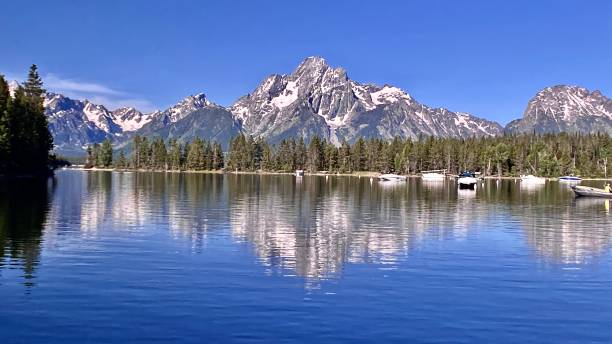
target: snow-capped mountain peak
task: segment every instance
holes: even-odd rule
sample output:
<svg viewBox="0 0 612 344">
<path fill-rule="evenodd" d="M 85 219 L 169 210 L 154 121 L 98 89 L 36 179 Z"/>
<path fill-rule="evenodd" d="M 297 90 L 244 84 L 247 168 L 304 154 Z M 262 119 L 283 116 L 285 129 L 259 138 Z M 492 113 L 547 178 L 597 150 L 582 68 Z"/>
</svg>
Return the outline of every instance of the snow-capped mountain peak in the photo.
<svg viewBox="0 0 612 344">
<path fill-rule="evenodd" d="M 528 103 L 522 119 L 510 122 L 506 128 L 507 132 L 525 132 L 552 133 L 568 131 L 573 132 L 606 132 L 612 135 L 612 100 L 603 95 L 600 91 L 590 91 L 583 87 L 563 85 L 557 85 L 540 90 Z"/>
<path fill-rule="evenodd" d="M 409 94 L 397 87 L 389 85 L 379 86 L 359 83 L 351 80 L 344 69 L 340 67 L 330 67 L 322 57 L 307 57 L 290 75 L 281 75 L 275 74 L 268 77 L 250 94 L 239 99 L 230 109 L 236 119 L 242 123 L 245 130 L 256 136 L 261 136 L 279 140 L 287 136 L 299 135 L 308 138 L 314 135 L 326 138 L 337 144 L 343 139 L 351 141 L 360 135 L 390 138 L 396 135 L 415 137 L 421 134 L 452 136 L 495 135 L 501 132 L 501 126 L 471 116 L 458 118 L 459 128 L 453 124 L 454 113 L 447 110 L 433 109 L 418 104 Z"/>
<path fill-rule="evenodd" d="M 183 118 L 187 115 L 199 109 L 208 107 L 216 105 L 208 100 L 204 93 L 200 93 L 195 95 L 191 95 L 187 97 L 182 100 L 177 104 L 173 106 L 164 112 L 169 118 L 170 122 L 174 123 Z"/>
<path fill-rule="evenodd" d="M 125 108 L 120 108 L 113 111 L 112 114 L 115 123 L 121 127 L 123 132 L 130 132 L 135 131 L 141 128 L 152 120 L 153 114 L 144 114 L 132 107 L 123 107 Z"/>
</svg>

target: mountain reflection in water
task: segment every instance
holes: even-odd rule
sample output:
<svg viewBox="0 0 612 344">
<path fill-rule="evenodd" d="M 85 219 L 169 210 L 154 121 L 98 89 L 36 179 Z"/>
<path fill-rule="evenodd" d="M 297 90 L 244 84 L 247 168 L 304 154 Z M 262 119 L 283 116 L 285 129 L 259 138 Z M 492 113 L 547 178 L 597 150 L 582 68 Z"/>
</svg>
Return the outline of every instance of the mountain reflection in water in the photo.
<svg viewBox="0 0 612 344">
<path fill-rule="evenodd" d="M 38 185 L 4 187 L 0 201 L 0 271 L 6 264 L 21 265 L 28 280 L 34 275 L 43 240 L 51 246 L 61 237 L 73 235 L 95 241 L 102 231 L 144 233 L 148 228 L 167 229 L 168 236 L 175 240 L 188 240 L 195 252 L 202 252 L 209 236 L 229 236 L 235 242 L 251 246 L 259 262 L 276 273 L 300 275 L 308 281 L 340 276 L 346 263 L 371 263 L 392 266 L 400 259 L 409 260 L 410 252 L 424 243 L 448 240 L 466 240 L 469 236 L 521 228 L 517 238 L 526 242 L 541 261 L 556 264 L 588 264 L 608 252 L 611 241 L 612 220 L 608 204 L 605 200 L 574 199 L 568 187 L 554 182 L 527 190 L 515 181 L 486 181 L 473 190 L 458 190 L 454 181 L 423 183 L 418 179 L 409 179 L 404 183 L 379 183 L 368 178 L 346 177 L 307 177 L 297 180 L 292 176 L 153 173 L 68 172 L 60 172 L 58 187 L 53 183 Z"/>
</svg>

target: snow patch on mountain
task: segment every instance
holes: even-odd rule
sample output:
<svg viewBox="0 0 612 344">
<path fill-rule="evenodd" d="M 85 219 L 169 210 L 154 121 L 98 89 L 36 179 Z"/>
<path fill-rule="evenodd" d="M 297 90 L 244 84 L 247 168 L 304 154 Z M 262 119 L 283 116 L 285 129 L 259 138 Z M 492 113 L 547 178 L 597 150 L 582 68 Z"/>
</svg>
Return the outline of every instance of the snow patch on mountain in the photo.
<svg viewBox="0 0 612 344">
<path fill-rule="evenodd" d="M 590 133 L 603 132 L 612 134 L 612 100 L 603 95 L 600 91 L 590 91 L 583 87 L 563 85 L 558 85 L 543 89 L 539 92 L 529 101 L 522 119 L 510 122 L 506 127 L 506 131 L 515 133 L 520 132 L 554 133 L 563 132 L 577 132 Z"/>
<path fill-rule="evenodd" d="M 382 105 L 397 102 L 401 100 L 411 101 L 412 99 L 408 94 L 404 92 L 399 88 L 385 85 L 384 87 L 377 91 L 370 94 L 371 99 L 375 105 Z"/>
<path fill-rule="evenodd" d="M 128 107 L 126 108 L 120 108 L 113 111 L 112 114 L 115 123 L 120 126 L 123 132 L 130 132 L 137 131 L 152 120 L 154 114 L 144 114 L 132 107 Z"/>
<path fill-rule="evenodd" d="M 280 109 L 284 108 L 290 105 L 298 99 L 298 92 L 299 90 L 297 86 L 297 81 L 289 81 L 285 87 L 281 94 L 271 99 L 270 103 L 276 107 Z"/>
<path fill-rule="evenodd" d="M 88 121 L 92 122 L 97 127 L 108 133 L 112 131 L 109 122 L 113 121 L 109 111 L 101 105 L 92 104 L 88 101 L 84 101 L 85 105 L 83 109 L 83 113 Z"/>
</svg>

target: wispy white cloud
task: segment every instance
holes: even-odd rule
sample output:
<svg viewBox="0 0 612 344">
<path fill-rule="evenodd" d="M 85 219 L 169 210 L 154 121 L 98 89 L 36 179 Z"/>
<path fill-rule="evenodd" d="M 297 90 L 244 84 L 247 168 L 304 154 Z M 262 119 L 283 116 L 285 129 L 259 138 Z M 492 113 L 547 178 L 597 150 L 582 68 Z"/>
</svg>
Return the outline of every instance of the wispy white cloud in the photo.
<svg viewBox="0 0 612 344">
<path fill-rule="evenodd" d="M 94 103 L 103 105 L 109 109 L 113 110 L 120 107 L 133 107 L 144 112 L 149 112 L 156 109 L 155 105 L 147 99 L 122 91 L 113 88 L 99 83 L 65 78 L 53 73 L 49 73 L 42 77 L 45 89 L 51 92 L 63 94 L 65 96 L 75 99 L 82 100 L 86 99 Z M 23 81 L 26 77 L 8 73 L 4 75 L 7 80 L 15 80 L 19 82 Z"/>
<path fill-rule="evenodd" d="M 96 104 L 100 104 L 112 110 L 121 107 L 133 107 L 141 111 L 147 112 L 155 110 L 155 106 L 147 99 L 135 96 L 130 94 L 99 83 L 63 78 L 55 74 L 48 74 L 43 77 L 46 89 L 53 92 L 60 93 L 68 97 L 78 99 L 86 99 Z"/>
<path fill-rule="evenodd" d="M 59 91 L 68 91 L 82 93 L 104 94 L 107 95 L 121 96 L 125 94 L 124 93 L 113 89 L 103 85 L 95 83 L 87 82 L 76 81 L 71 79 L 65 79 L 58 76 L 50 73 L 43 78 L 47 88 L 52 89 Z"/>
</svg>

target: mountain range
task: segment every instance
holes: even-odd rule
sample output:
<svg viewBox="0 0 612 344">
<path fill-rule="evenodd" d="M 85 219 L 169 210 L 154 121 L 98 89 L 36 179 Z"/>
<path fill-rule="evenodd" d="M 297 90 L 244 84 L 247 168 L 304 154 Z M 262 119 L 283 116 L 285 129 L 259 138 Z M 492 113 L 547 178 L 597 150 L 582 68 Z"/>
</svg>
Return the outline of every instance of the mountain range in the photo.
<svg viewBox="0 0 612 344">
<path fill-rule="evenodd" d="M 241 97 L 228 108 L 211 102 L 203 93 L 189 96 L 164 111 L 143 113 L 131 107 L 112 110 L 85 100 L 74 100 L 60 94 L 46 93 L 44 105 L 57 153 L 69 155 L 81 155 L 87 145 L 110 139 L 117 148 L 126 147 L 134 135 L 153 137 L 174 138 L 184 141 L 199 137 L 215 140 L 227 147 L 230 138 L 241 133 L 263 138 L 274 144 L 287 138 L 302 137 L 307 141 L 316 135 L 339 145 L 343 140 L 353 142 L 360 137 L 390 139 L 396 136 L 415 139 L 421 136 L 454 137 L 493 136 L 511 133 L 603 132 L 612 135 L 612 100 L 597 91 L 591 92 L 585 88 L 561 85 L 545 88 L 529 101 L 522 118 L 512 121 L 504 128 L 500 124 L 467 113 L 455 112 L 442 108 L 433 108 L 419 102 L 403 90 L 390 85 L 362 84 L 350 79 L 343 67 L 332 68 L 322 57 L 308 57 L 289 75 L 273 74 L 264 79 L 251 93 Z"/>
</svg>

